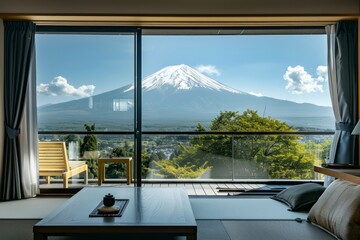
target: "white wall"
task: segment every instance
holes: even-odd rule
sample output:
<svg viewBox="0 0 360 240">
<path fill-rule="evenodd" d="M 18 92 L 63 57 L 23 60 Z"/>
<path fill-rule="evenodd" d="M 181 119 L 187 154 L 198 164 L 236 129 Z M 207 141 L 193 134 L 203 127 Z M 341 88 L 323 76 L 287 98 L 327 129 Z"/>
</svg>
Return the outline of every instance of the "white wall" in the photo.
<svg viewBox="0 0 360 240">
<path fill-rule="evenodd" d="M 305 15 L 329 15 L 334 14 L 355 15 L 359 13 L 359 0 L 120 0 L 31 0 L 0 0 L 0 13 L 43 14 L 74 14 L 78 13 L 87 14 L 117 14 L 115 15 L 130 14 L 148 14 L 152 15 L 161 14 L 170 15 L 168 14 L 185 15 L 191 14 L 204 15 L 211 14 L 240 15 L 247 14 L 264 15 L 271 14 L 294 15 L 302 14 Z"/>
<path fill-rule="evenodd" d="M 4 88 L 3 84 L 4 82 L 4 70 L 3 72 L 4 66 L 4 42 L 3 35 L 4 37 L 3 30 L 3 23 L 1 18 L 0 21 L 0 185 L 1 183 L 2 168 L 3 156 L 3 152 L 4 132 L 4 108 L 3 104 L 4 92 L 3 94 Z"/>
</svg>

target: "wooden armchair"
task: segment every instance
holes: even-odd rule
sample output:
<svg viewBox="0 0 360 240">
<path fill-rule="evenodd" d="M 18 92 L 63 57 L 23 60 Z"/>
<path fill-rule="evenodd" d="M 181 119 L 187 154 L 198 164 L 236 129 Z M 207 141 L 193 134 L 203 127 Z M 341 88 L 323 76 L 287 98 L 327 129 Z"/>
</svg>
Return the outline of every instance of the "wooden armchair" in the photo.
<svg viewBox="0 0 360 240">
<path fill-rule="evenodd" d="M 84 172 L 84 183 L 87 184 L 88 180 L 88 167 L 85 161 L 69 161 L 68 159 L 65 142 L 39 142 L 38 145 L 39 167 L 39 176 L 46 176 L 46 182 L 50 185 L 50 176 L 63 176 L 63 187 L 68 189 L 68 179 L 80 173 Z"/>
</svg>

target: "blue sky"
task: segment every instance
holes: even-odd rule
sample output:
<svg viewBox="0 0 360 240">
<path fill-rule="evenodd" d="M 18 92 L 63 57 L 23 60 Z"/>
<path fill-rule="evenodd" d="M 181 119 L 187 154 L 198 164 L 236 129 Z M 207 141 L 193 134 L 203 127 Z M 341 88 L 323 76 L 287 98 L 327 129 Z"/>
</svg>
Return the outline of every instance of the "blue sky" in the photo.
<svg viewBox="0 0 360 240">
<path fill-rule="evenodd" d="M 330 102 L 326 72 L 326 35 L 244 35 L 230 36 L 143 36 L 143 78 L 169 65 L 186 64 L 199 70 L 215 80 L 239 90 L 261 96 L 266 96 L 298 102 L 306 102 L 324 106 L 330 106 Z M 133 36 L 126 35 L 58 35 L 40 34 L 36 36 L 38 105 L 51 103 L 62 102 L 108 91 L 132 83 L 134 70 L 133 65 L 134 61 Z"/>
</svg>

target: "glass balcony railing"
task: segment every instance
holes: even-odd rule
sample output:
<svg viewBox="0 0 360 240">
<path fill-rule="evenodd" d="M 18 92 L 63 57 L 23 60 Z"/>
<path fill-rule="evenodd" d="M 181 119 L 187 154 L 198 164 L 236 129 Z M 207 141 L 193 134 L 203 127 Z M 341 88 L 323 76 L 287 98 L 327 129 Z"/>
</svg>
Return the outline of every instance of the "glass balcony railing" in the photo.
<svg viewBox="0 0 360 240">
<path fill-rule="evenodd" d="M 143 138 L 143 148 L 147 154 L 143 159 L 149 168 L 144 179 L 193 179 L 216 180 L 230 180 L 228 181 L 270 179 L 274 180 L 283 179 L 294 180 L 315 179 L 319 179 L 313 170 L 313 166 L 325 162 L 329 155 L 329 151 L 332 140 L 332 133 L 300 133 L 285 133 L 269 134 L 265 133 L 253 134 L 248 135 L 247 133 L 235 134 L 219 134 L 213 133 L 204 135 L 199 134 L 195 135 L 145 135 Z"/>
<path fill-rule="evenodd" d="M 141 174 L 144 181 L 160 180 L 181 181 L 185 180 L 198 181 L 217 181 L 290 180 L 319 180 L 319 176 L 314 173 L 313 166 L 325 162 L 329 157 L 330 146 L 333 138 L 333 132 L 246 132 L 239 133 L 215 132 L 190 132 L 186 133 L 176 132 L 171 133 L 161 132 L 147 132 L 142 134 L 142 167 Z M 39 141 L 66 141 L 69 161 L 82 160 L 87 162 L 89 170 L 89 179 L 98 180 L 98 159 L 111 157 L 134 156 L 134 135 L 127 133 L 121 134 L 91 133 L 96 143 L 96 154 L 89 154 L 90 150 L 94 150 L 86 141 L 88 135 L 80 133 L 62 133 L 39 133 Z M 106 165 L 105 180 L 126 181 L 126 165 L 113 163 Z"/>
</svg>

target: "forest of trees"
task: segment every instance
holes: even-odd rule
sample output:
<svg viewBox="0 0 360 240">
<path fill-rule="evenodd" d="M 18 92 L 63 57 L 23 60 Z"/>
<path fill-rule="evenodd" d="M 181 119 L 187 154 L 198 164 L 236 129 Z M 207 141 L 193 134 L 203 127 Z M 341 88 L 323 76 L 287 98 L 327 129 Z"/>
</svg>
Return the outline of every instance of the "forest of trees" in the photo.
<svg viewBox="0 0 360 240">
<path fill-rule="evenodd" d="M 232 136 L 230 135 L 201 135 L 191 138 L 189 147 L 179 144 L 176 150 L 170 159 L 166 159 L 155 161 L 156 168 L 150 170 L 160 177 L 169 178 L 194 178 L 201 177 L 205 172 L 210 172 L 210 178 L 225 178 L 232 175 L 232 171 L 234 171 L 234 176 L 239 179 L 258 178 L 287 179 L 313 179 L 313 166 L 322 162 L 327 157 L 331 143 L 330 139 L 325 140 L 320 145 L 313 142 L 307 143 L 301 143 L 299 135 L 263 135 L 255 134 L 253 135 Z M 283 122 L 267 117 L 261 117 L 254 111 L 248 110 L 240 114 L 233 112 L 221 112 L 217 117 L 213 119 L 209 129 L 206 129 L 199 123 L 196 130 L 200 132 L 206 131 L 219 132 L 295 132 L 295 129 Z M 318 148 L 321 152 L 317 152 Z"/>
<path fill-rule="evenodd" d="M 328 156 L 332 138 L 326 138 L 317 143 L 313 141 L 302 141 L 300 135 L 292 134 L 261 134 L 237 135 L 201 134 L 203 132 L 297 132 L 295 128 L 275 119 L 259 116 L 256 111 L 248 110 L 240 114 L 236 112 L 228 111 L 222 112 L 212 120 L 208 130 L 200 122 L 196 128 L 199 135 L 190 136 L 188 141 L 178 141 L 176 147 L 173 147 L 170 156 L 164 153 L 161 146 L 165 146 L 167 140 L 153 140 L 153 146 L 142 150 L 142 178 L 157 178 L 180 179 L 202 178 L 221 179 L 234 177 L 240 179 L 314 179 L 313 165 L 322 163 Z M 91 131 L 95 130 L 95 125 L 84 125 L 89 134 L 82 139 L 75 135 L 70 135 L 65 138 L 66 142 L 75 141 L 80 141 L 80 153 L 82 157 L 85 151 L 96 151 L 101 143 Z M 131 141 L 125 140 L 122 144 L 110 149 L 111 153 L 105 153 L 111 157 L 128 156 L 133 156 L 134 150 Z M 123 164 L 112 164 L 107 167 L 106 178 L 123 178 L 125 170 Z M 87 159 L 90 171 L 90 178 L 97 178 L 97 159 Z"/>
</svg>

